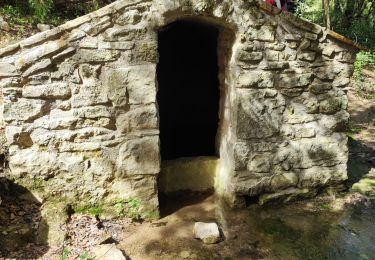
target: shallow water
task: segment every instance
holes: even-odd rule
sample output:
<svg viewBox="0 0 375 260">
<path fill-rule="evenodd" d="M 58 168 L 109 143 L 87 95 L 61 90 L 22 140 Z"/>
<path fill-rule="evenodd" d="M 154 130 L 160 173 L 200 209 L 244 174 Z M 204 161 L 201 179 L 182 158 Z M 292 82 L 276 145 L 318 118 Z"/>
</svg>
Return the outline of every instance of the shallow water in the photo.
<svg viewBox="0 0 375 260">
<path fill-rule="evenodd" d="M 303 203 L 275 208 L 262 209 L 256 206 L 252 207 L 245 212 L 240 210 L 235 214 L 227 212 L 226 221 L 229 237 L 231 232 L 236 231 L 230 229 L 236 221 L 240 221 L 242 228 L 236 230 L 241 232 L 246 230 L 250 233 L 247 238 L 240 236 L 240 242 L 248 238 L 249 243 L 260 249 L 265 250 L 266 254 L 258 258 L 286 259 L 375 259 L 375 208 L 362 208 L 350 209 L 339 212 L 332 212 L 332 210 L 323 204 L 319 210 L 306 209 Z"/>
</svg>

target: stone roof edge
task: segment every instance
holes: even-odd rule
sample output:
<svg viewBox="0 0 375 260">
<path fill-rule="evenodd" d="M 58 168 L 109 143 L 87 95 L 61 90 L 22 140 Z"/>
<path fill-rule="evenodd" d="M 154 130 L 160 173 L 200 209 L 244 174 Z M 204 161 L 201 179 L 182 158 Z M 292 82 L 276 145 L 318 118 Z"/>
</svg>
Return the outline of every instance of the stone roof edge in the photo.
<svg viewBox="0 0 375 260">
<path fill-rule="evenodd" d="M 113 12 L 118 12 L 118 11 L 131 6 L 146 2 L 150 2 L 152 0 L 118 0 L 98 10 L 77 18 L 50 30 L 38 33 L 28 38 L 22 40 L 14 44 L 12 44 L 0 49 L 0 58 L 17 51 L 21 48 L 32 46 L 56 37 L 81 25 L 95 18 L 99 18 L 107 15 Z M 290 22 L 297 27 L 318 34 L 324 29 L 329 36 L 337 40 L 360 50 L 367 50 L 369 49 L 333 31 L 324 28 L 287 12 L 283 12 L 279 9 L 261 0 L 257 0 L 256 3 L 259 8 L 268 13 L 276 16 L 277 15 Z"/>
<path fill-rule="evenodd" d="M 83 24 L 88 22 L 96 18 L 100 18 L 104 16 L 108 15 L 113 12 L 117 12 L 125 8 L 142 3 L 152 1 L 150 0 L 118 0 L 95 11 L 77 18 L 69 21 L 52 29 L 42 32 L 36 34 L 20 41 L 2 48 L 0 48 L 0 58 L 16 51 L 21 48 L 26 47 L 33 46 L 40 43 L 56 37 L 66 32 L 78 27 Z"/>
<path fill-rule="evenodd" d="M 267 13 L 272 15 L 281 17 L 281 18 L 286 20 L 291 23 L 295 26 L 313 33 L 318 34 L 322 31 L 325 31 L 326 34 L 336 40 L 346 44 L 359 50 L 369 51 L 367 47 L 363 46 L 344 36 L 331 30 L 314 23 L 302 18 L 298 17 L 293 14 L 288 12 L 284 12 L 278 8 L 265 2 L 262 0 L 257 0 L 256 3 L 258 7 Z"/>
</svg>

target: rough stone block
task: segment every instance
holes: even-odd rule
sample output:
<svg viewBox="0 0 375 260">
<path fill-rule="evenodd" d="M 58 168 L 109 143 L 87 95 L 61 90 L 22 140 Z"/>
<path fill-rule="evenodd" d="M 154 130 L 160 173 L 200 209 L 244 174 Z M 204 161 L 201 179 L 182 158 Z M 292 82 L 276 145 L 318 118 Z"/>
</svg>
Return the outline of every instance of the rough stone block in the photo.
<svg viewBox="0 0 375 260">
<path fill-rule="evenodd" d="M 80 86 L 79 91 L 77 94 L 73 94 L 72 96 L 71 103 L 72 107 L 80 107 L 87 106 L 100 105 L 107 104 L 109 100 L 106 91 L 103 91 L 103 88 L 100 82 L 94 81 L 93 83 L 89 82 Z"/>
<path fill-rule="evenodd" d="M 300 53 L 297 55 L 298 59 L 305 61 L 309 61 L 310 62 L 315 60 L 316 56 L 316 52 L 302 52 L 304 53 Z"/>
<path fill-rule="evenodd" d="M 302 40 L 302 36 L 299 34 L 285 34 L 284 37 L 285 40 L 288 41 L 296 41 L 298 42 Z"/>
<path fill-rule="evenodd" d="M 273 42 L 275 39 L 275 29 L 270 26 L 263 26 L 258 29 L 253 29 L 255 28 L 250 29 L 249 34 L 249 38 L 252 40 L 256 40 L 269 42 Z"/>
<path fill-rule="evenodd" d="M 109 118 L 112 117 L 112 113 L 110 108 L 105 106 L 95 106 L 91 107 L 87 107 L 79 108 L 74 110 L 74 116 L 81 118 L 95 119 L 96 118 L 105 117 Z"/>
<path fill-rule="evenodd" d="M 151 105 L 131 108 L 129 112 L 118 116 L 116 120 L 116 127 L 120 132 L 125 133 L 137 130 L 150 129 L 158 129 L 158 123 L 157 110 L 155 104 L 149 104 Z"/>
<path fill-rule="evenodd" d="M 277 51 L 273 51 L 269 50 L 266 53 L 266 59 L 269 61 L 279 61 L 281 53 L 282 52 Z"/>
<path fill-rule="evenodd" d="M 8 122 L 16 120 L 25 121 L 30 121 L 39 117 L 46 113 L 48 109 L 48 103 L 42 100 L 26 99 L 18 99 L 17 102 L 5 103 L 4 106 L 4 121 Z"/>
<path fill-rule="evenodd" d="M 271 185 L 270 190 L 273 191 L 283 190 L 284 189 L 296 186 L 298 183 L 298 177 L 296 173 L 292 172 L 286 172 L 282 174 L 278 174 L 272 177 L 271 181 Z"/>
<path fill-rule="evenodd" d="M 114 107 L 122 107 L 128 104 L 129 100 L 128 99 L 128 91 L 126 86 L 127 84 L 128 73 L 129 69 L 127 68 L 119 68 L 115 69 L 106 69 L 104 73 L 104 87 L 108 89 L 108 97 L 112 102 Z"/>
<path fill-rule="evenodd" d="M 10 153 L 10 160 L 9 167 L 11 171 L 11 175 L 17 177 L 21 177 L 27 175 L 31 177 L 43 179 L 53 177 L 59 173 L 58 167 L 56 163 L 57 159 L 57 153 L 48 151 L 40 151 L 35 147 L 25 149 L 16 149 Z"/>
<path fill-rule="evenodd" d="M 265 173 L 269 172 L 271 168 L 271 164 L 272 162 L 269 154 L 264 154 L 266 155 L 255 155 L 249 162 L 247 168 L 250 172 Z"/>
<path fill-rule="evenodd" d="M 32 65 L 26 70 L 25 71 L 22 75 L 24 77 L 28 77 L 32 75 L 40 72 L 46 69 L 52 65 L 52 63 L 50 59 L 45 59 L 41 61 Z"/>
<path fill-rule="evenodd" d="M 145 137 L 128 141 L 121 145 L 117 161 L 117 167 L 119 172 L 122 176 L 133 175 L 157 175 L 160 171 L 160 166 L 159 143 L 159 137 L 155 136 L 154 137 Z"/>
<path fill-rule="evenodd" d="M 77 122 L 78 118 L 74 116 L 73 111 L 71 110 L 67 111 L 63 111 L 59 109 L 54 109 L 52 110 L 51 110 L 49 115 L 40 118 L 34 121 L 34 125 L 35 124 L 47 129 L 70 129 L 74 128 L 74 127 Z"/>
<path fill-rule="evenodd" d="M 309 90 L 311 93 L 318 94 L 322 94 L 327 92 L 332 89 L 332 84 L 330 83 L 321 83 L 319 84 L 313 84 L 309 86 Z"/>
<path fill-rule="evenodd" d="M 49 42 L 35 48 L 30 51 L 22 53 L 19 58 L 16 62 L 16 67 L 21 70 L 23 70 L 27 67 L 44 57 L 51 54 L 61 51 L 66 48 L 66 42 L 62 40 L 60 41 Z"/>
<path fill-rule="evenodd" d="M 285 69 L 289 67 L 289 63 L 287 62 L 265 62 L 260 65 L 261 70 L 262 69 L 267 70 L 280 70 Z"/>
<path fill-rule="evenodd" d="M 251 87 L 258 88 L 273 88 L 274 86 L 274 76 L 272 72 L 258 71 L 251 71 L 240 75 L 237 80 L 237 87 L 242 88 L 253 88 Z"/>
<path fill-rule="evenodd" d="M 73 61 L 77 63 L 90 63 L 107 62 L 116 60 L 119 56 L 119 52 L 116 50 L 99 50 L 83 49 L 79 49 L 73 57 Z"/>
<path fill-rule="evenodd" d="M 132 63 L 136 63 L 137 64 L 146 62 L 153 63 L 157 63 L 159 58 L 158 47 L 158 45 L 156 41 L 148 41 L 146 42 L 141 42 L 135 45 L 135 46 L 132 50 Z"/>
<path fill-rule="evenodd" d="M 105 244 L 94 246 L 92 250 L 92 254 L 95 259 L 102 260 L 125 260 L 127 259 L 123 254 L 117 247 L 116 244 L 112 243 L 114 244 Z"/>
<path fill-rule="evenodd" d="M 16 76 L 20 74 L 17 71 L 16 67 L 11 64 L 2 62 L 0 62 L 0 78 L 3 77 L 7 77 Z"/>
<path fill-rule="evenodd" d="M 134 48 L 134 43 L 132 42 L 102 42 L 104 43 L 99 43 L 99 49 L 103 49 L 118 50 L 130 50 Z"/>
<path fill-rule="evenodd" d="M 238 55 L 238 60 L 245 62 L 258 62 L 263 59 L 263 53 L 261 52 L 249 52 L 241 51 Z"/>
<path fill-rule="evenodd" d="M 51 83 L 53 84 L 43 85 L 26 85 L 23 89 L 22 93 L 23 97 L 34 98 L 40 98 L 59 99 L 64 99 L 69 98 L 71 94 L 71 90 L 68 84 L 64 83 Z"/>
<path fill-rule="evenodd" d="M 324 101 L 320 102 L 319 109 L 320 112 L 326 114 L 333 114 L 339 111 L 343 108 L 344 102 L 343 104 L 344 100 L 343 99 L 338 97 L 334 97 Z"/>
<path fill-rule="evenodd" d="M 278 98 L 274 100 L 276 104 L 272 104 L 272 102 L 269 98 L 265 103 L 263 94 L 254 92 L 252 90 L 248 90 L 242 89 L 239 93 L 240 98 L 237 109 L 237 133 L 238 137 L 243 139 L 256 138 L 261 138 L 270 137 L 279 132 L 280 123 L 280 117 L 276 111 L 272 109 L 273 106 L 278 107 L 282 107 L 282 100 Z M 263 96 L 256 96 L 261 95 Z"/>
<path fill-rule="evenodd" d="M 216 223 L 210 223 L 196 222 L 194 225 L 194 230 L 193 230 L 195 238 L 197 238 L 201 240 L 206 244 L 214 244 L 219 242 L 220 240 L 220 232 L 218 227 Z"/>
<path fill-rule="evenodd" d="M 317 187 L 338 184 L 344 181 L 348 178 L 347 173 L 347 168 L 346 164 L 339 164 L 332 167 L 322 167 L 318 166 L 303 170 L 299 175 L 299 184 L 304 187 Z"/>
<path fill-rule="evenodd" d="M 333 115 L 327 115 L 323 116 L 320 120 L 320 125 L 332 131 L 339 132 L 343 132 L 347 131 L 348 124 L 349 120 L 349 113 L 345 111 L 341 111 Z"/>
<path fill-rule="evenodd" d="M 139 28 L 133 29 L 117 27 L 114 27 L 107 30 L 106 31 L 104 35 L 104 40 L 107 41 L 137 41 L 145 39 L 147 34 L 147 29 L 145 28 Z"/>
<path fill-rule="evenodd" d="M 279 86 L 281 88 L 294 88 L 305 87 L 311 83 L 313 78 L 313 74 L 311 73 L 305 73 L 303 74 L 282 74 L 280 75 Z"/>
<path fill-rule="evenodd" d="M 126 83 L 126 87 L 129 95 L 129 104 L 141 104 L 156 103 L 156 87 L 155 83 L 156 73 L 156 65 L 141 65 L 139 66 L 134 66 L 129 68 L 128 71 Z"/>
<path fill-rule="evenodd" d="M 347 78 L 339 77 L 335 79 L 332 84 L 333 87 L 344 87 L 348 86 L 350 82 L 350 78 Z"/>
</svg>

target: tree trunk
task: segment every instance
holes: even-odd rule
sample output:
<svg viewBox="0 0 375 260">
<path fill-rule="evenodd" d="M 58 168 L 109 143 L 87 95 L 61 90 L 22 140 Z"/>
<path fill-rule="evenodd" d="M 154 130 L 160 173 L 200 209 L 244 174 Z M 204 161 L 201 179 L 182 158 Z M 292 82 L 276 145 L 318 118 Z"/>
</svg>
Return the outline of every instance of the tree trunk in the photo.
<svg viewBox="0 0 375 260">
<path fill-rule="evenodd" d="M 324 19 L 325 26 L 327 29 L 331 29 L 331 25 L 330 8 L 330 3 L 329 1 L 331 0 L 321 0 L 323 1 L 322 5 L 323 3 Z"/>
</svg>

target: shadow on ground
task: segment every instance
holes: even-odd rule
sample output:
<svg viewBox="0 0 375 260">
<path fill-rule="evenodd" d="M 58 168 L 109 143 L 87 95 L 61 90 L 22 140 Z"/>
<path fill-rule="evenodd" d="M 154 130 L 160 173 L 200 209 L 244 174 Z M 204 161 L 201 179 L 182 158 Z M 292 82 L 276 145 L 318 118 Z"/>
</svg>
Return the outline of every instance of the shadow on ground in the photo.
<svg viewBox="0 0 375 260">
<path fill-rule="evenodd" d="M 192 206 L 190 205 L 198 204 L 202 202 L 213 194 L 213 192 L 202 192 L 202 193 L 187 191 L 182 191 L 180 192 L 175 192 L 172 194 L 165 195 L 167 194 L 162 193 L 159 195 L 160 207 L 160 212 L 161 218 L 168 217 L 166 216 L 170 215 L 187 206 Z"/>
<path fill-rule="evenodd" d="M 363 142 L 349 138 L 349 149 L 348 172 L 348 177 L 347 186 L 350 187 L 355 183 L 361 180 L 365 175 L 369 173 L 372 168 L 375 168 L 375 150 L 370 146 L 365 145 Z"/>
<path fill-rule="evenodd" d="M 42 257 L 48 250 L 47 241 L 48 226 L 42 217 L 41 210 L 41 205 L 35 197 L 25 188 L 15 183 L 4 177 L 0 177 L 0 197 L 1 201 L 0 206 L 0 257 L 20 259 L 34 259 Z"/>
</svg>

